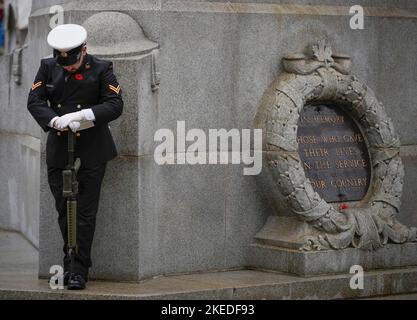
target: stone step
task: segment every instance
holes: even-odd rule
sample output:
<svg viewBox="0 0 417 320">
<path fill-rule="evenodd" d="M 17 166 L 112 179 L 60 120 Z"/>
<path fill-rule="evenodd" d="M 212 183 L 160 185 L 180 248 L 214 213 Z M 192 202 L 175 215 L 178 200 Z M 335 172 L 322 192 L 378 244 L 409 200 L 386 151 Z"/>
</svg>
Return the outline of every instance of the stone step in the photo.
<svg viewBox="0 0 417 320">
<path fill-rule="evenodd" d="M 202 299 L 206 300 L 227 299 L 331 299 L 362 298 L 413 293 L 417 291 L 417 268 L 407 268 L 403 269 L 373 271 L 365 273 L 363 290 L 354 290 L 350 288 L 351 274 L 321 276 L 306 278 L 292 275 L 256 270 L 238 270 L 195 274 L 164 276 L 136 283 L 129 283 L 98 281 L 90 281 L 86 290 L 82 291 L 54 290 L 50 289 L 46 279 L 38 279 L 35 273 L 1 273 L 0 278 L 0 299 L 80 299 L 84 300 L 93 299 Z"/>
<path fill-rule="evenodd" d="M 354 290 L 350 288 L 352 274 L 325 275 L 310 277 L 306 277 L 263 270 L 235 270 L 177 275 L 170 275 L 162 276 L 136 283 L 126 282 L 90 281 L 85 291 L 52 290 L 49 286 L 47 279 L 38 279 L 37 261 L 37 251 L 24 239 L 17 233 L 0 232 L 0 289 L 0 299 L 70 299 L 74 300 L 107 299 L 199 299 L 207 300 L 228 299 L 329 299 L 362 298 L 417 293 L 417 267 L 385 270 L 364 271 L 364 290 Z"/>
</svg>

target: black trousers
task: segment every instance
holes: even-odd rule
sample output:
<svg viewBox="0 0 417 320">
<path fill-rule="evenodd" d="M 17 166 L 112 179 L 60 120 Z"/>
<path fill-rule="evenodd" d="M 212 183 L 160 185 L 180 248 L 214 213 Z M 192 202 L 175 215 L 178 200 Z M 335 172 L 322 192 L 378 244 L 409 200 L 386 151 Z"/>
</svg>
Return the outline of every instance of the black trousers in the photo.
<svg viewBox="0 0 417 320">
<path fill-rule="evenodd" d="M 87 168 L 81 167 L 78 173 L 77 178 L 79 185 L 79 192 L 77 196 L 77 228 L 76 232 L 77 240 L 77 251 L 75 255 L 74 273 L 82 275 L 86 279 L 88 279 L 88 269 L 92 266 L 91 255 L 91 250 L 95 229 L 101 186 L 106 167 L 106 162 L 95 167 Z M 48 167 L 48 181 L 50 188 L 55 200 L 55 206 L 58 213 L 58 221 L 64 243 L 63 249 L 64 253 L 64 270 L 69 272 L 70 266 L 70 259 L 67 246 L 68 241 L 67 236 L 68 232 L 67 227 L 67 221 L 66 200 L 63 196 L 62 168 Z"/>
</svg>

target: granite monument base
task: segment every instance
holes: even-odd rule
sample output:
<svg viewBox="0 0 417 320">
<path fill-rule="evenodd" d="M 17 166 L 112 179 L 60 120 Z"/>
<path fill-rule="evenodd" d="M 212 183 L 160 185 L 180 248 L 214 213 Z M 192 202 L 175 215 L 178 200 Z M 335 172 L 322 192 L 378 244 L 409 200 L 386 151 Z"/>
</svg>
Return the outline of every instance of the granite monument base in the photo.
<svg viewBox="0 0 417 320">
<path fill-rule="evenodd" d="M 354 248 L 348 248 L 340 250 L 308 251 L 303 251 L 299 249 L 302 245 L 307 237 L 314 234 L 315 230 L 311 226 L 292 217 L 285 217 L 271 216 L 265 225 L 256 236 L 254 242 L 251 246 L 249 258 L 249 265 L 254 268 L 284 272 L 304 276 L 311 276 L 341 273 L 349 273 L 352 266 L 357 265 L 361 266 L 365 272 L 370 270 L 402 268 L 412 266 L 417 266 L 417 243 L 389 244 L 378 250 L 370 251 Z"/>
</svg>

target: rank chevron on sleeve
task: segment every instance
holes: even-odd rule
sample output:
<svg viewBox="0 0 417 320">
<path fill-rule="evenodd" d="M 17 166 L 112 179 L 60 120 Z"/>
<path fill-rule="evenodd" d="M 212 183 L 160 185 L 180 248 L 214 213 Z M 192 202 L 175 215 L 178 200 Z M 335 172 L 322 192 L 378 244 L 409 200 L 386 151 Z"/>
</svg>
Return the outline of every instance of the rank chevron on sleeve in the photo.
<svg viewBox="0 0 417 320">
<path fill-rule="evenodd" d="M 40 81 L 38 82 L 33 84 L 32 87 L 32 91 L 36 89 L 42 85 L 42 81 Z"/>
<path fill-rule="evenodd" d="M 119 94 L 119 93 L 121 89 L 120 85 L 119 85 L 116 87 L 112 85 L 109 85 L 109 89 L 113 91 L 117 94 Z"/>
</svg>

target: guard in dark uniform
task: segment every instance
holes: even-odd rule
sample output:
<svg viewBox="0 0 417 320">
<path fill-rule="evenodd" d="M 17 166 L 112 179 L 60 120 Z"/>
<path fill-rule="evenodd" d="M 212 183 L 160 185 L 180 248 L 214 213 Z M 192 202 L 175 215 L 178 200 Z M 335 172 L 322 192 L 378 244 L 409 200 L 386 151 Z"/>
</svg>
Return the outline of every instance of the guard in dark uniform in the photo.
<svg viewBox="0 0 417 320">
<path fill-rule="evenodd" d="M 91 266 L 91 248 L 94 234 L 101 186 L 107 163 L 118 155 L 108 124 L 122 115 L 123 107 L 121 89 L 113 72 L 112 62 L 99 59 L 86 53 L 87 32 L 82 26 L 71 24 L 57 26 L 48 34 L 48 44 L 53 48 L 54 58 L 43 59 L 28 97 L 28 110 L 44 131 L 48 133 L 46 152 L 46 159 L 48 170 L 48 182 L 55 201 L 55 205 L 58 212 L 58 221 L 64 242 L 64 283 L 70 289 L 84 289 L 88 276 L 88 271 Z M 81 167 L 78 173 L 79 191 L 77 198 L 77 252 L 75 258 L 74 273 L 68 274 L 70 261 L 67 249 L 67 233 L 66 200 L 63 196 L 63 183 L 62 172 L 68 163 L 68 144 L 67 133 L 69 129 L 76 133 L 75 157 L 81 159 Z"/>
</svg>

